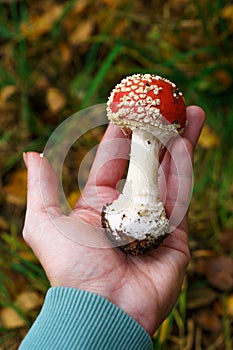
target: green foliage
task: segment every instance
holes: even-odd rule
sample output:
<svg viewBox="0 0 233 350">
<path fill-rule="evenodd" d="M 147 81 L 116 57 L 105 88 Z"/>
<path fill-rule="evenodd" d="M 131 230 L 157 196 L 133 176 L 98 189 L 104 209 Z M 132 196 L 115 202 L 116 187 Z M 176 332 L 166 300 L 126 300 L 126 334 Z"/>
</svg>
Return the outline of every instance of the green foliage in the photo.
<svg viewBox="0 0 233 350">
<path fill-rule="evenodd" d="M 17 291 L 9 292 L 12 286 L 7 275 L 19 274 L 25 277 L 25 284 L 31 285 L 39 292 L 44 292 L 48 285 L 43 272 L 36 262 L 23 259 L 20 253 L 24 248 L 17 243 L 21 234 L 22 208 L 9 204 L 4 194 L 4 186 L 13 172 L 22 167 L 21 157 L 24 151 L 33 150 L 41 151 L 54 128 L 75 112 L 85 107 L 99 103 L 105 102 L 112 88 L 122 77 L 137 72 L 141 73 L 150 72 L 165 76 L 178 84 L 185 97 L 187 105 L 192 104 L 200 105 L 206 112 L 207 124 L 216 135 L 219 141 L 218 145 L 206 147 L 199 143 L 195 157 L 195 181 L 190 216 L 190 234 L 195 246 L 205 249 L 210 247 L 215 251 L 219 251 L 219 238 L 222 232 L 233 228 L 233 186 L 232 182 L 233 166 L 232 132 L 233 128 L 233 59 L 233 6 L 230 1 L 194 0 L 140 1 L 69 0 L 65 2 L 54 0 L 48 0 L 39 2 L 13 1 L 0 2 L 0 36 L 1 56 L 0 79 L 0 153 L 1 183 L 0 204 L 2 211 L 2 220 L 10 224 L 0 224 L 1 254 L 0 263 L 4 273 L 0 277 L 1 306 L 11 305 L 14 309 L 12 301 Z M 180 338 L 185 335 L 186 303 L 186 293 L 182 292 L 178 305 L 169 318 L 166 337 L 160 342 L 161 329 L 155 339 L 155 349 L 166 349 L 172 325 L 180 331 Z M 224 332 L 230 349 L 229 320 L 224 313 Z M 11 229 L 12 211 L 14 212 L 19 223 L 13 234 Z M 56 91 L 55 102 L 60 99 L 59 108 L 50 97 L 51 89 Z"/>
</svg>

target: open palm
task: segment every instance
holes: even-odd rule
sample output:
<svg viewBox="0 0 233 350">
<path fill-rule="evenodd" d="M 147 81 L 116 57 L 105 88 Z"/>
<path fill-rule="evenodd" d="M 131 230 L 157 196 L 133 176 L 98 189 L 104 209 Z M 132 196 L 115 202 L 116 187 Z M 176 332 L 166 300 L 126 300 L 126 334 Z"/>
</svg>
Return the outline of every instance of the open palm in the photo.
<svg viewBox="0 0 233 350">
<path fill-rule="evenodd" d="M 69 216 L 65 216 L 60 209 L 57 176 L 45 158 L 41 158 L 38 153 L 30 152 L 25 155 L 25 162 L 28 168 L 28 197 L 26 217 L 23 234 L 25 239 L 40 261 L 47 275 L 52 286 L 66 286 L 85 290 L 101 295 L 119 307 L 143 326 L 149 334 L 153 333 L 172 309 L 179 294 L 186 267 L 189 261 L 189 253 L 187 231 L 187 215 L 180 217 L 179 224 L 160 247 L 146 255 L 134 256 L 127 255 L 117 248 L 112 248 L 110 243 L 103 235 L 100 216 L 103 205 L 114 200 L 117 196 L 116 186 L 123 174 L 127 162 L 122 155 L 129 153 L 129 143 L 127 139 L 117 127 L 110 125 L 107 130 L 100 145 L 86 186 L 75 208 Z M 192 169 L 190 167 L 194 147 L 199 136 L 204 120 L 204 112 L 198 107 L 192 106 L 187 108 L 187 116 L 189 123 L 182 140 L 176 140 L 173 144 L 170 151 L 165 153 L 161 163 L 160 190 L 161 194 L 166 187 L 165 209 L 169 218 L 176 205 L 177 209 L 176 217 L 180 215 L 180 208 L 187 205 L 190 195 Z M 182 181 L 182 196 L 177 204 L 177 192 Z M 114 140 L 111 147 L 111 140 Z"/>
</svg>

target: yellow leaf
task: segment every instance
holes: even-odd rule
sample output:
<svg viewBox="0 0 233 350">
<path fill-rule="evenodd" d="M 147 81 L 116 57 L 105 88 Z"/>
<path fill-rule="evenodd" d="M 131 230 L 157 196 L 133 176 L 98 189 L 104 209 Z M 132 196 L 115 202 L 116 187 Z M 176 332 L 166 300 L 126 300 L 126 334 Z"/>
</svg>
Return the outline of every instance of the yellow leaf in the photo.
<svg viewBox="0 0 233 350">
<path fill-rule="evenodd" d="M 64 64 L 68 64 L 70 62 L 72 58 L 72 54 L 71 49 L 66 43 L 62 42 L 60 45 L 60 47 L 61 59 Z"/>
<path fill-rule="evenodd" d="M 73 191 L 73 193 L 72 191 L 68 197 L 68 202 L 71 208 L 73 209 L 75 206 L 80 196 L 80 192 L 78 191 Z"/>
<path fill-rule="evenodd" d="M 71 13 L 73 15 L 81 14 L 87 7 L 89 5 L 87 0 L 80 0 L 78 1 L 77 1 L 72 10 Z"/>
<path fill-rule="evenodd" d="M 20 30 L 21 28 L 21 33 L 23 37 L 33 41 L 50 31 L 56 21 L 62 13 L 64 5 L 56 5 L 54 4 L 51 10 L 46 12 L 40 16 L 33 16 L 30 18 L 28 23 L 21 23 Z"/>
<path fill-rule="evenodd" d="M 226 308 L 228 315 L 232 316 L 233 318 L 233 294 L 232 294 L 228 296 L 226 304 L 227 304 L 226 307 Z"/>
<path fill-rule="evenodd" d="M 27 184 L 27 171 L 25 170 L 17 170 L 12 176 L 9 183 L 4 187 L 4 192 L 6 193 L 6 197 L 7 201 L 13 204 L 17 205 L 21 205 L 25 204 L 26 200 Z"/>
<path fill-rule="evenodd" d="M 28 311 L 32 310 L 42 305 L 43 302 L 41 297 L 36 293 L 32 291 L 24 291 L 18 295 L 15 301 L 15 305 L 21 310 L 25 312 Z"/>
<path fill-rule="evenodd" d="M 199 138 L 199 143 L 202 147 L 207 149 L 212 148 L 214 148 L 218 146 L 219 144 L 219 139 L 218 134 L 217 136 L 209 126 L 205 125 L 203 129 Z"/>
<path fill-rule="evenodd" d="M 159 342 L 160 344 L 164 343 L 164 342 L 167 338 L 167 337 L 169 330 L 170 327 L 169 326 L 168 317 L 167 320 L 166 318 L 160 327 L 158 331 L 157 330 L 153 336 L 154 340 L 158 335 L 159 337 Z"/>
<path fill-rule="evenodd" d="M 233 4 L 229 4 L 227 5 L 222 9 L 221 13 L 221 17 L 227 20 L 228 20 L 233 23 Z"/>
<path fill-rule="evenodd" d="M 9 307 L 4 307 L 6 308 L 3 308 L 0 315 L 1 315 L 2 326 L 8 329 L 12 329 L 22 327 L 26 324 L 24 319 L 13 309 Z"/>
<path fill-rule="evenodd" d="M 90 20 L 81 21 L 76 27 L 69 37 L 69 41 L 72 45 L 76 45 L 84 42 L 88 40 L 92 32 L 94 27 L 94 23 L 93 19 L 88 19 Z"/>
<path fill-rule="evenodd" d="M 50 87 L 47 91 L 46 100 L 47 98 L 47 103 L 49 108 L 52 113 L 57 113 L 61 111 L 65 105 L 66 101 L 65 97 L 62 92 L 58 89 L 53 87 Z"/>
<path fill-rule="evenodd" d="M 26 312 L 42 306 L 43 302 L 43 299 L 36 293 L 32 291 L 25 291 L 21 293 L 20 293 L 16 299 L 14 304 L 17 308 L 23 312 Z M 1 311 L 0 315 L 2 323 L 2 325 L 8 329 L 12 329 L 22 327 L 26 325 L 25 321 L 16 310 L 10 307 L 6 307 L 1 310 Z"/>
<path fill-rule="evenodd" d="M 6 103 L 9 98 L 14 94 L 16 90 L 16 86 L 10 85 L 3 87 L 0 92 L 0 104 L 3 103 L 3 104 Z"/>
</svg>

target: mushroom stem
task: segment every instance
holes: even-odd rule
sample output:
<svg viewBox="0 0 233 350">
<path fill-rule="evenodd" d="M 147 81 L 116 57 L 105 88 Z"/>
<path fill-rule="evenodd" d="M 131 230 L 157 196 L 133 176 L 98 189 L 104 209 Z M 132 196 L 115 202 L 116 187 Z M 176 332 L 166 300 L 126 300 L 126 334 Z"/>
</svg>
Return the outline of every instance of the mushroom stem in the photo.
<svg viewBox="0 0 233 350">
<path fill-rule="evenodd" d="M 148 132 L 144 130 L 135 128 L 132 133 L 132 139 L 129 166 L 125 185 L 121 197 L 124 196 L 128 199 L 129 196 L 131 201 L 136 205 L 143 206 L 147 208 L 153 207 L 158 201 L 158 152 L 160 144 L 159 140 Z"/>
<path fill-rule="evenodd" d="M 115 241 L 125 241 L 125 243 L 135 240 L 142 240 L 148 237 L 158 238 L 165 237 L 168 230 L 169 224 L 162 204 L 158 197 L 158 153 L 160 145 L 160 141 L 148 131 L 137 128 L 133 128 L 129 168 L 124 188 L 122 192 L 116 200 L 112 204 L 107 204 L 103 211 L 102 216 L 104 227 L 108 229 L 113 237 L 115 237 Z"/>
</svg>

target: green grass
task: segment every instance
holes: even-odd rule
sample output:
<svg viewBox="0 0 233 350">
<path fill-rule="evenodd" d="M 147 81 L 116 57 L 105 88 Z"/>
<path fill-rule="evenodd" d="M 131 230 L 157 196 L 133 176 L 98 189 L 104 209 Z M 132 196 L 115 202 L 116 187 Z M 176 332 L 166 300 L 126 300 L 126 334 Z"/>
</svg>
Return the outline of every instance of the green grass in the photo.
<svg viewBox="0 0 233 350">
<path fill-rule="evenodd" d="M 1 111 L 0 140 L 0 151 L 1 185 L 0 200 L 1 216 L 7 224 L 0 229 L 0 264 L 2 268 L 0 291 L 2 306 L 10 305 L 14 308 L 13 301 L 18 292 L 12 285 L 8 276 L 17 275 L 23 276 L 25 285 L 41 293 L 45 293 L 48 283 L 43 271 L 36 261 L 29 262 L 21 257 L 20 253 L 26 246 L 18 245 L 21 235 L 23 217 L 25 208 L 6 202 L 4 187 L 12 174 L 23 167 L 22 160 L 22 151 L 35 150 L 42 151 L 53 130 L 65 119 L 77 111 L 92 105 L 105 102 L 113 86 L 124 76 L 138 72 L 148 72 L 160 74 L 176 82 L 184 93 L 187 105 L 192 104 L 200 105 L 206 112 L 208 126 L 219 138 L 219 146 L 206 149 L 198 145 L 195 156 L 195 181 L 190 214 L 190 238 L 196 249 L 210 249 L 217 252 L 223 252 L 219 246 L 219 239 L 223 231 L 233 230 L 233 154 L 232 141 L 233 119 L 233 64 L 232 60 L 233 46 L 233 24 L 231 16 L 224 15 L 224 9 L 231 5 L 230 1 L 195 0 L 182 2 L 160 1 L 143 2 L 139 0 L 122 2 L 112 8 L 102 2 L 89 0 L 82 6 L 82 2 L 71 0 L 64 3 L 53 1 L 62 7 L 60 15 L 52 24 L 51 28 L 32 40 L 21 31 L 22 24 L 27 25 L 33 14 L 44 14 L 52 9 L 53 3 L 43 1 L 39 5 L 29 1 L 20 1 L 0 2 L 0 43 L 1 47 L 0 94 L 7 86 L 14 86 L 15 90 L 0 107 Z M 167 332 L 161 343 L 159 331 L 154 343 L 154 349 L 178 349 L 182 346 L 171 341 L 172 332 L 179 334 L 181 343 L 187 332 L 187 316 L 186 292 L 182 291 L 178 304 L 169 317 Z M 82 43 L 74 45 L 69 42 L 69 38 L 80 20 L 94 21 L 93 30 Z M 66 101 L 64 107 L 57 113 L 52 113 L 47 102 L 47 92 L 50 87 L 55 87 L 64 94 Z M 226 350 L 231 348 L 231 324 L 226 313 L 223 313 L 223 331 L 226 342 Z M 63 58 L 62 44 L 68 51 L 68 59 Z M 91 139 L 87 137 L 86 146 L 93 144 Z M 83 154 L 83 145 L 75 148 Z M 11 331 L 8 338 L 15 337 L 15 332 Z M 29 324 L 33 319 L 24 314 Z M 2 345 L 8 337 L 4 334 Z M 81 2 L 79 12 L 76 6 Z"/>
</svg>

